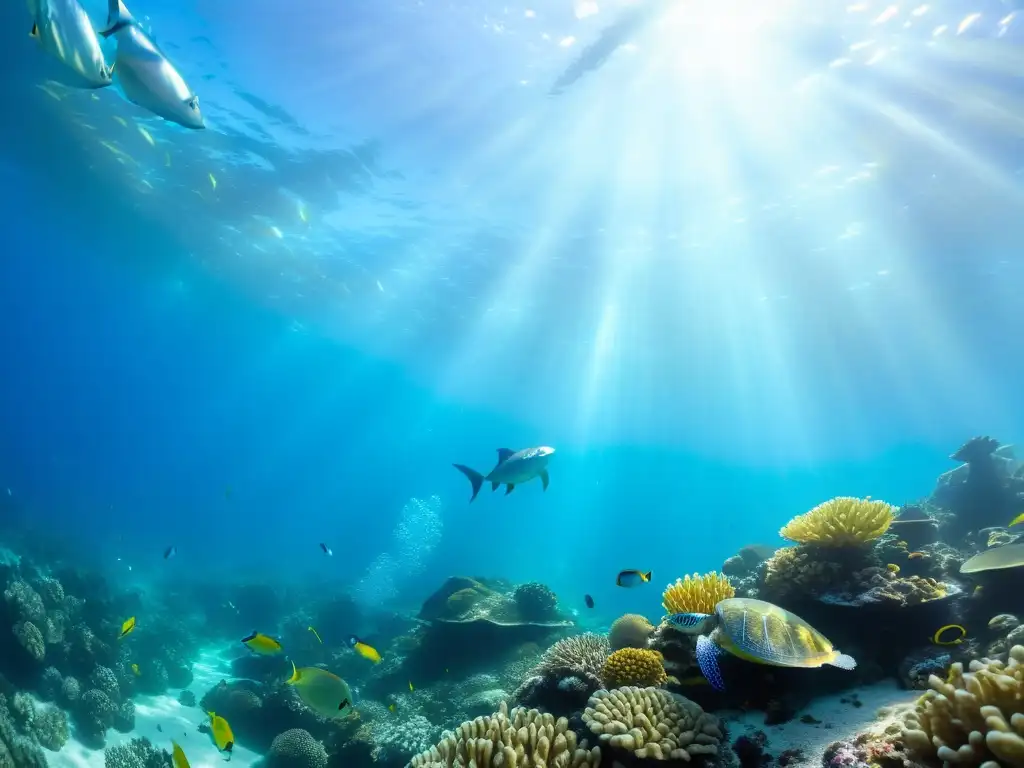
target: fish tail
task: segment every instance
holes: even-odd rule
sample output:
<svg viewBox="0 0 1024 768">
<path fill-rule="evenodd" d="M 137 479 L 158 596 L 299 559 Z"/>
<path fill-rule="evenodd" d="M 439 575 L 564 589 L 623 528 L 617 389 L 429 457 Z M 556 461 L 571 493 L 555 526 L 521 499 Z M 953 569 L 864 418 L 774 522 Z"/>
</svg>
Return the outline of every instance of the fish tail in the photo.
<svg viewBox="0 0 1024 768">
<path fill-rule="evenodd" d="M 297 670 L 296 666 L 294 662 L 292 662 L 293 672 L 290 678 L 286 682 L 286 684 L 295 684 L 299 680 L 300 676 Z"/>
<path fill-rule="evenodd" d="M 649 571 L 644 574 L 643 575 L 643 579 L 648 582 L 651 581 L 652 575 L 652 571 Z"/>
<path fill-rule="evenodd" d="M 464 465 L 456 464 L 452 465 L 465 475 L 469 480 L 472 486 L 473 492 L 470 501 L 471 502 L 476 498 L 481 488 L 485 478 L 478 472 Z"/>
<path fill-rule="evenodd" d="M 133 17 L 124 4 L 123 0 L 108 0 L 108 10 L 107 27 L 99 33 L 105 38 L 110 36 L 127 26 L 131 25 L 136 22 Z"/>
</svg>

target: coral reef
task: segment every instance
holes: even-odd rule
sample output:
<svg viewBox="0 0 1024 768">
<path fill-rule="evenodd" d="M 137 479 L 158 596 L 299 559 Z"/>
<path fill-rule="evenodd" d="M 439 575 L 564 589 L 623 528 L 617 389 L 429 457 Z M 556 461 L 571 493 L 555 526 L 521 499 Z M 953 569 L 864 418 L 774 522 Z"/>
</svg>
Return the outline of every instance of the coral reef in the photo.
<svg viewBox="0 0 1024 768">
<path fill-rule="evenodd" d="M 583 714 L 584 724 L 612 749 L 630 753 L 640 758 L 690 760 L 696 755 L 718 755 L 718 744 L 724 738 L 717 718 L 704 712 L 700 706 L 684 697 L 655 688 L 626 687 L 611 691 L 599 690 L 591 697 Z"/>
<path fill-rule="evenodd" d="M 516 701 L 531 706 L 540 706 L 554 712 L 570 712 L 583 706 L 590 694 L 603 686 L 602 675 L 604 665 L 610 654 L 610 647 L 606 637 L 592 633 L 588 633 L 562 639 L 553 645 L 544 653 L 539 662 L 528 674 L 512 696 Z"/>
<path fill-rule="evenodd" d="M 714 571 L 701 575 L 688 575 L 667 587 L 662 596 L 662 604 L 668 614 L 685 612 L 704 613 L 710 614 L 714 612 L 715 605 L 722 600 L 733 597 L 735 590 L 727 577 Z"/>
<path fill-rule="evenodd" d="M 285 731 L 274 738 L 265 759 L 265 768 L 326 768 L 328 761 L 327 753 L 322 743 L 316 740 L 309 732 L 302 729 L 295 728 Z"/>
<path fill-rule="evenodd" d="M 894 518 L 894 508 L 885 502 L 849 497 L 836 497 L 821 504 L 808 512 L 794 518 L 779 531 L 782 537 L 801 544 L 814 544 L 827 547 L 843 547 L 863 545 L 883 535 L 888 529 Z"/>
<path fill-rule="evenodd" d="M 542 622 L 559 619 L 557 612 L 557 599 L 553 591 L 544 585 L 534 582 L 518 585 L 513 591 L 512 596 L 518 607 L 520 616 L 525 620 Z"/>
<path fill-rule="evenodd" d="M 576 734 L 569 729 L 567 720 L 524 708 L 514 708 L 510 714 L 503 704 L 496 714 L 463 723 L 452 733 L 446 734 L 437 745 L 411 759 L 410 768 L 450 768 L 454 766 L 542 768 L 549 765 L 553 768 L 597 768 L 600 764 L 600 749 L 587 750 L 586 742 L 577 743 Z"/>
<path fill-rule="evenodd" d="M 416 714 L 396 722 L 393 718 L 374 722 L 370 727 L 373 745 L 371 756 L 375 762 L 406 763 L 416 755 L 428 750 L 438 737 L 438 729 L 423 715 Z"/>
<path fill-rule="evenodd" d="M 969 440 L 949 457 L 955 461 L 963 462 L 960 466 L 940 476 L 930 498 L 932 504 L 951 513 L 942 525 L 944 539 L 955 542 L 969 532 L 993 526 L 1004 525 L 1024 507 L 1024 481 L 1010 446 L 1000 446 L 998 441 L 990 437 L 976 437 Z"/>
<path fill-rule="evenodd" d="M 626 648 L 646 648 L 651 634 L 654 630 L 654 626 L 643 616 L 636 614 L 625 614 L 612 623 L 608 636 L 609 645 L 612 651 L 616 651 Z"/>
<path fill-rule="evenodd" d="M 140 737 L 120 745 L 106 748 L 104 752 L 104 768 L 171 768 L 172 763 L 170 753 L 157 749 L 148 738 Z"/>
<path fill-rule="evenodd" d="M 645 649 L 623 648 L 612 653 L 606 661 L 602 671 L 602 678 L 607 688 L 617 688 L 625 686 L 636 686 L 645 687 L 662 685 L 668 679 L 663 666 L 663 658 L 660 652 Z"/>
</svg>

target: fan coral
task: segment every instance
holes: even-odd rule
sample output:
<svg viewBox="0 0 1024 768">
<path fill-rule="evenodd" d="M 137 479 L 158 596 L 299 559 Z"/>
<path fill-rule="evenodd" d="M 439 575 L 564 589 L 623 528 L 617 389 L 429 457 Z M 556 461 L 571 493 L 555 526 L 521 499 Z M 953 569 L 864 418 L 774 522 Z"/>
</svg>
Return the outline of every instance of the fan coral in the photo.
<svg viewBox="0 0 1024 768">
<path fill-rule="evenodd" d="M 323 744 L 315 739 L 308 731 L 297 728 L 293 728 L 282 733 L 275 737 L 266 758 L 267 768 L 326 768 L 328 760 L 327 754 Z"/>
<path fill-rule="evenodd" d="M 728 578 L 718 572 L 710 572 L 703 575 L 693 574 L 668 586 L 663 594 L 663 606 L 669 614 L 689 612 L 712 614 L 719 601 L 735 596 L 735 590 Z"/>
<path fill-rule="evenodd" d="M 693 755 L 718 755 L 718 743 L 723 737 L 717 718 L 704 712 L 700 706 L 684 697 L 655 688 L 625 687 L 613 691 L 599 690 L 591 697 L 582 717 L 585 725 L 610 747 L 633 753 L 638 758 L 691 760 Z"/>
<path fill-rule="evenodd" d="M 653 625 L 643 616 L 635 614 L 625 614 L 615 621 L 610 628 L 609 637 L 609 643 L 612 651 L 617 651 L 624 648 L 646 648 L 651 634 L 654 629 Z"/>
<path fill-rule="evenodd" d="M 577 744 L 577 738 L 565 718 L 555 719 L 552 715 L 517 707 L 510 714 L 504 702 L 497 713 L 462 723 L 453 733 L 446 733 L 438 744 L 429 750 L 414 756 L 410 762 L 410 768 L 452 768 L 456 766 L 519 768 L 598 768 L 600 761 L 600 749 L 596 747 L 589 751 L 585 741 Z"/>
<path fill-rule="evenodd" d="M 644 649 L 624 648 L 612 653 L 605 663 L 602 672 L 602 678 L 608 688 L 617 688 L 625 686 L 656 686 L 664 684 L 667 678 L 663 665 L 663 657 L 659 652 Z"/>
<path fill-rule="evenodd" d="M 966 766 L 971 765 L 1024 765 L 1024 645 L 1010 648 L 1008 664 L 989 659 L 975 660 L 970 663 L 968 672 L 964 672 L 962 663 L 953 663 L 945 681 L 934 675 L 928 678 L 930 689 L 918 701 L 914 711 L 906 716 L 902 734 L 905 745 L 921 760 Z"/>
<path fill-rule="evenodd" d="M 150 740 L 144 737 L 139 737 L 121 745 L 105 748 L 104 753 L 104 768 L 171 768 L 171 756 L 165 751 L 157 749 Z"/>
<path fill-rule="evenodd" d="M 527 583 L 519 586 L 513 591 L 513 597 L 523 618 L 527 620 L 536 620 L 543 621 L 556 616 L 557 599 L 554 593 L 545 585 L 537 583 Z"/>
<path fill-rule="evenodd" d="M 888 529 L 894 518 L 894 507 L 884 502 L 850 497 L 836 497 L 819 505 L 810 511 L 794 518 L 779 531 L 782 537 L 801 544 L 815 543 L 822 546 L 841 547 L 861 545 L 881 537 Z"/>
<path fill-rule="evenodd" d="M 25 621 L 15 625 L 12 630 L 19 642 L 25 649 L 31 657 L 37 661 L 42 661 L 45 657 L 45 642 L 42 634 L 36 625 L 29 621 Z"/>
</svg>

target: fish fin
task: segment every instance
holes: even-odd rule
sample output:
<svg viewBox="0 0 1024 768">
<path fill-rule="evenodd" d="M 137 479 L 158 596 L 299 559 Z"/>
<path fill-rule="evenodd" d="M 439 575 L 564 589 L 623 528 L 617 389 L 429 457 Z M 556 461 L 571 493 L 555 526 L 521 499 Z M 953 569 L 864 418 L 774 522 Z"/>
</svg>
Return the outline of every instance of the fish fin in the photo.
<svg viewBox="0 0 1024 768">
<path fill-rule="evenodd" d="M 652 577 L 652 571 L 648 571 L 648 572 L 642 574 L 643 579 L 646 583 L 647 582 L 651 581 Z"/>
<path fill-rule="evenodd" d="M 853 657 L 846 654 L 840 654 L 828 664 L 846 670 L 852 670 L 856 668 L 857 663 Z"/>
<path fill-rule="evenodd" d="M 725 691 L 725 684 L 718 665 L 719 647 L 706 635 L 702 635 L 697 639 L 696 648 L 696 657 L 700 670 L 713 688 L 720 691 Z"/>
<path fill-rule="evenodd" d="M 505 494 L 506 496 L 511 493 L 514 489 L 515 485 L 511 483 L 507 485 L 507 489 Z"/>
<path fill-rule="evenodd" d="M 549 483 L 549 475 L 547 470 L 542 470 L 539 474 L 542 482 L 543 490 L 546 491 L 548 487 Z"/>
<path fill-rule="evenodd" d="M 351 704 L 347 698 L 341 701 L 339 705 L 338 710 L 340 711 L 344 709 Z"/>
<path fill-rule="evenodd" d="M 299 681 L 300 677 L 295 664 L 293 660 L 292 664 L 293 668 L 293 672 L 291 677 L 286 681 L 286 684 L 294 684 Z"/>
<path fill-rule="evenodd" d="M 108 0 L 108 12 L 107 25 L 105 29 L 99 32 L 102 37 L 106 38 L 114 34 L 120 30 L 135 23 L 135 19 L 127 9 L 122 0 Z"/>
<path fill-rule="evenodd" d="M 516 452 L 512 450 L 505 448 L 497 448 L 498 458 L 498 465 L 500 465 L 510 458 Z"/>
<path fill-rule="evenodd" d="M 38 38 L 39 36 L 38 25 L 34 22 L 30 31 L 30 38 Z"/>
<path fill-rule="evenodd" d="M 255 639 L 258 633 L 254 629 L 251 634 L 241 640 L 242 643 L 246 643 L 250 642 Z"/>
<path fill-rule="evenodd" d="M 469 480 L 472 486 L 473 492 L 470 501 L 471 502 L 476 498 L 481 488 L 485 478 L 478 472 L 464 465 L 456 464 L 452 465 L 465 475 Z"/>
<path fill-rule="evenodd" d="M 492 492 L 496 490 L 499 486 L 501 484 L 495 481 L 491 481 L 491 484 Z"/>
</svg>

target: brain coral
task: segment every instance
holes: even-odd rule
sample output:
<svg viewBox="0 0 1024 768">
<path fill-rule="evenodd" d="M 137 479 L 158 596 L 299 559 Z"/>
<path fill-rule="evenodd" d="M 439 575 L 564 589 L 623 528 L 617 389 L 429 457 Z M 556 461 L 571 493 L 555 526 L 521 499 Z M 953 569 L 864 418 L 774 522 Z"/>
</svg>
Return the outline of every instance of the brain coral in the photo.
<svg viewBox="0 0 1024 768">
<path fill-rule="evenodd" d="M 663 593 L 663 606 L 669 614 L 689 612 L 711 614 L 719 601 L 735 596 L 735 590 L 728 578 L 718 572 L 710 572 L 703 575 L 694 574 L 669 585 Z"/>
<path fill-rule="evenodd" d="M 503 702 L 497 713 L 462 723 L 453 733 L 446 733 L 436 746 L 412 758 L 409 768 L 448 768 L 468 766 L 475 768 L 581 768 L 598 768 L 600 761 L 600 749 L 596 747 L 588 751 L 586 742 L 577 743 L 577 738 L 565 718 L 555 719 L 552 715 L 517 707 L 510 714 Z"/>
<path fill-rule="evenodd" d="M 651 634 L 655 628 L 643 615 L 631 614 L 625 614 L 615 621 L 612 625 L 609 632 L 609 642 L 612 652 L 625 648 L 646 648 Z"/>
<path fill-rule="evenodd" d="M 920 697 L 913 712 L 906 715 L 902 734 L 905 745 L 918 759 L 933 764 L 941 763 L 962 766 L 1024 766 L 1024 645 L 1010 648 L 1008 664 L 988 659 L 971 661 L 968 673 L 964 672 L 962 663 L 953 663 L 945 681 L 934 675 L 929 677 L 930 690 Z"/>
<path fill-rule="evenodd" d="M 626 648 L 613 652 L 605 662 L 602 672 L 602 678 L 607 688 L 616 688 L 624 686 L 656 686 L 664 684 L 667 679 L 663 664 L 663 657 L 659 652 L 645 649 Z"/>
<path fill-rule="evenodd" d="M 884 502 L 850 497 L 836 497 L 819 505 L 810 511 L 794 518 L 779 531 L 782 537 L 798 543 L 834 547 L 857 546 L 881 537 L 888 529 L 894 518 L 894 507 Z"/>
<path fill-rule="evenodd" d="M 282 733 L 275 737 L 266 758 L 267 768 L 326 768 L 328 760 L 326 751 L 322 743 L 318 741 L 307 731 L 303 729 L 293 728 Z"/>
<path fill-rule="evenodd" d="M 657 688 L 625 687 L 613 691 L 599 690 L 590 699 L 582 717 L 585 725 L 598 736 L 601 742 L 613 748 L 633 753 L 637 758 L 658 760 L 679 759 L 689 762 L 694 755 L 717 755 L 719 742 L 724 738 L 717 718 L 704 712 L 700 706 L 686 698 Z"/>
</svg>

